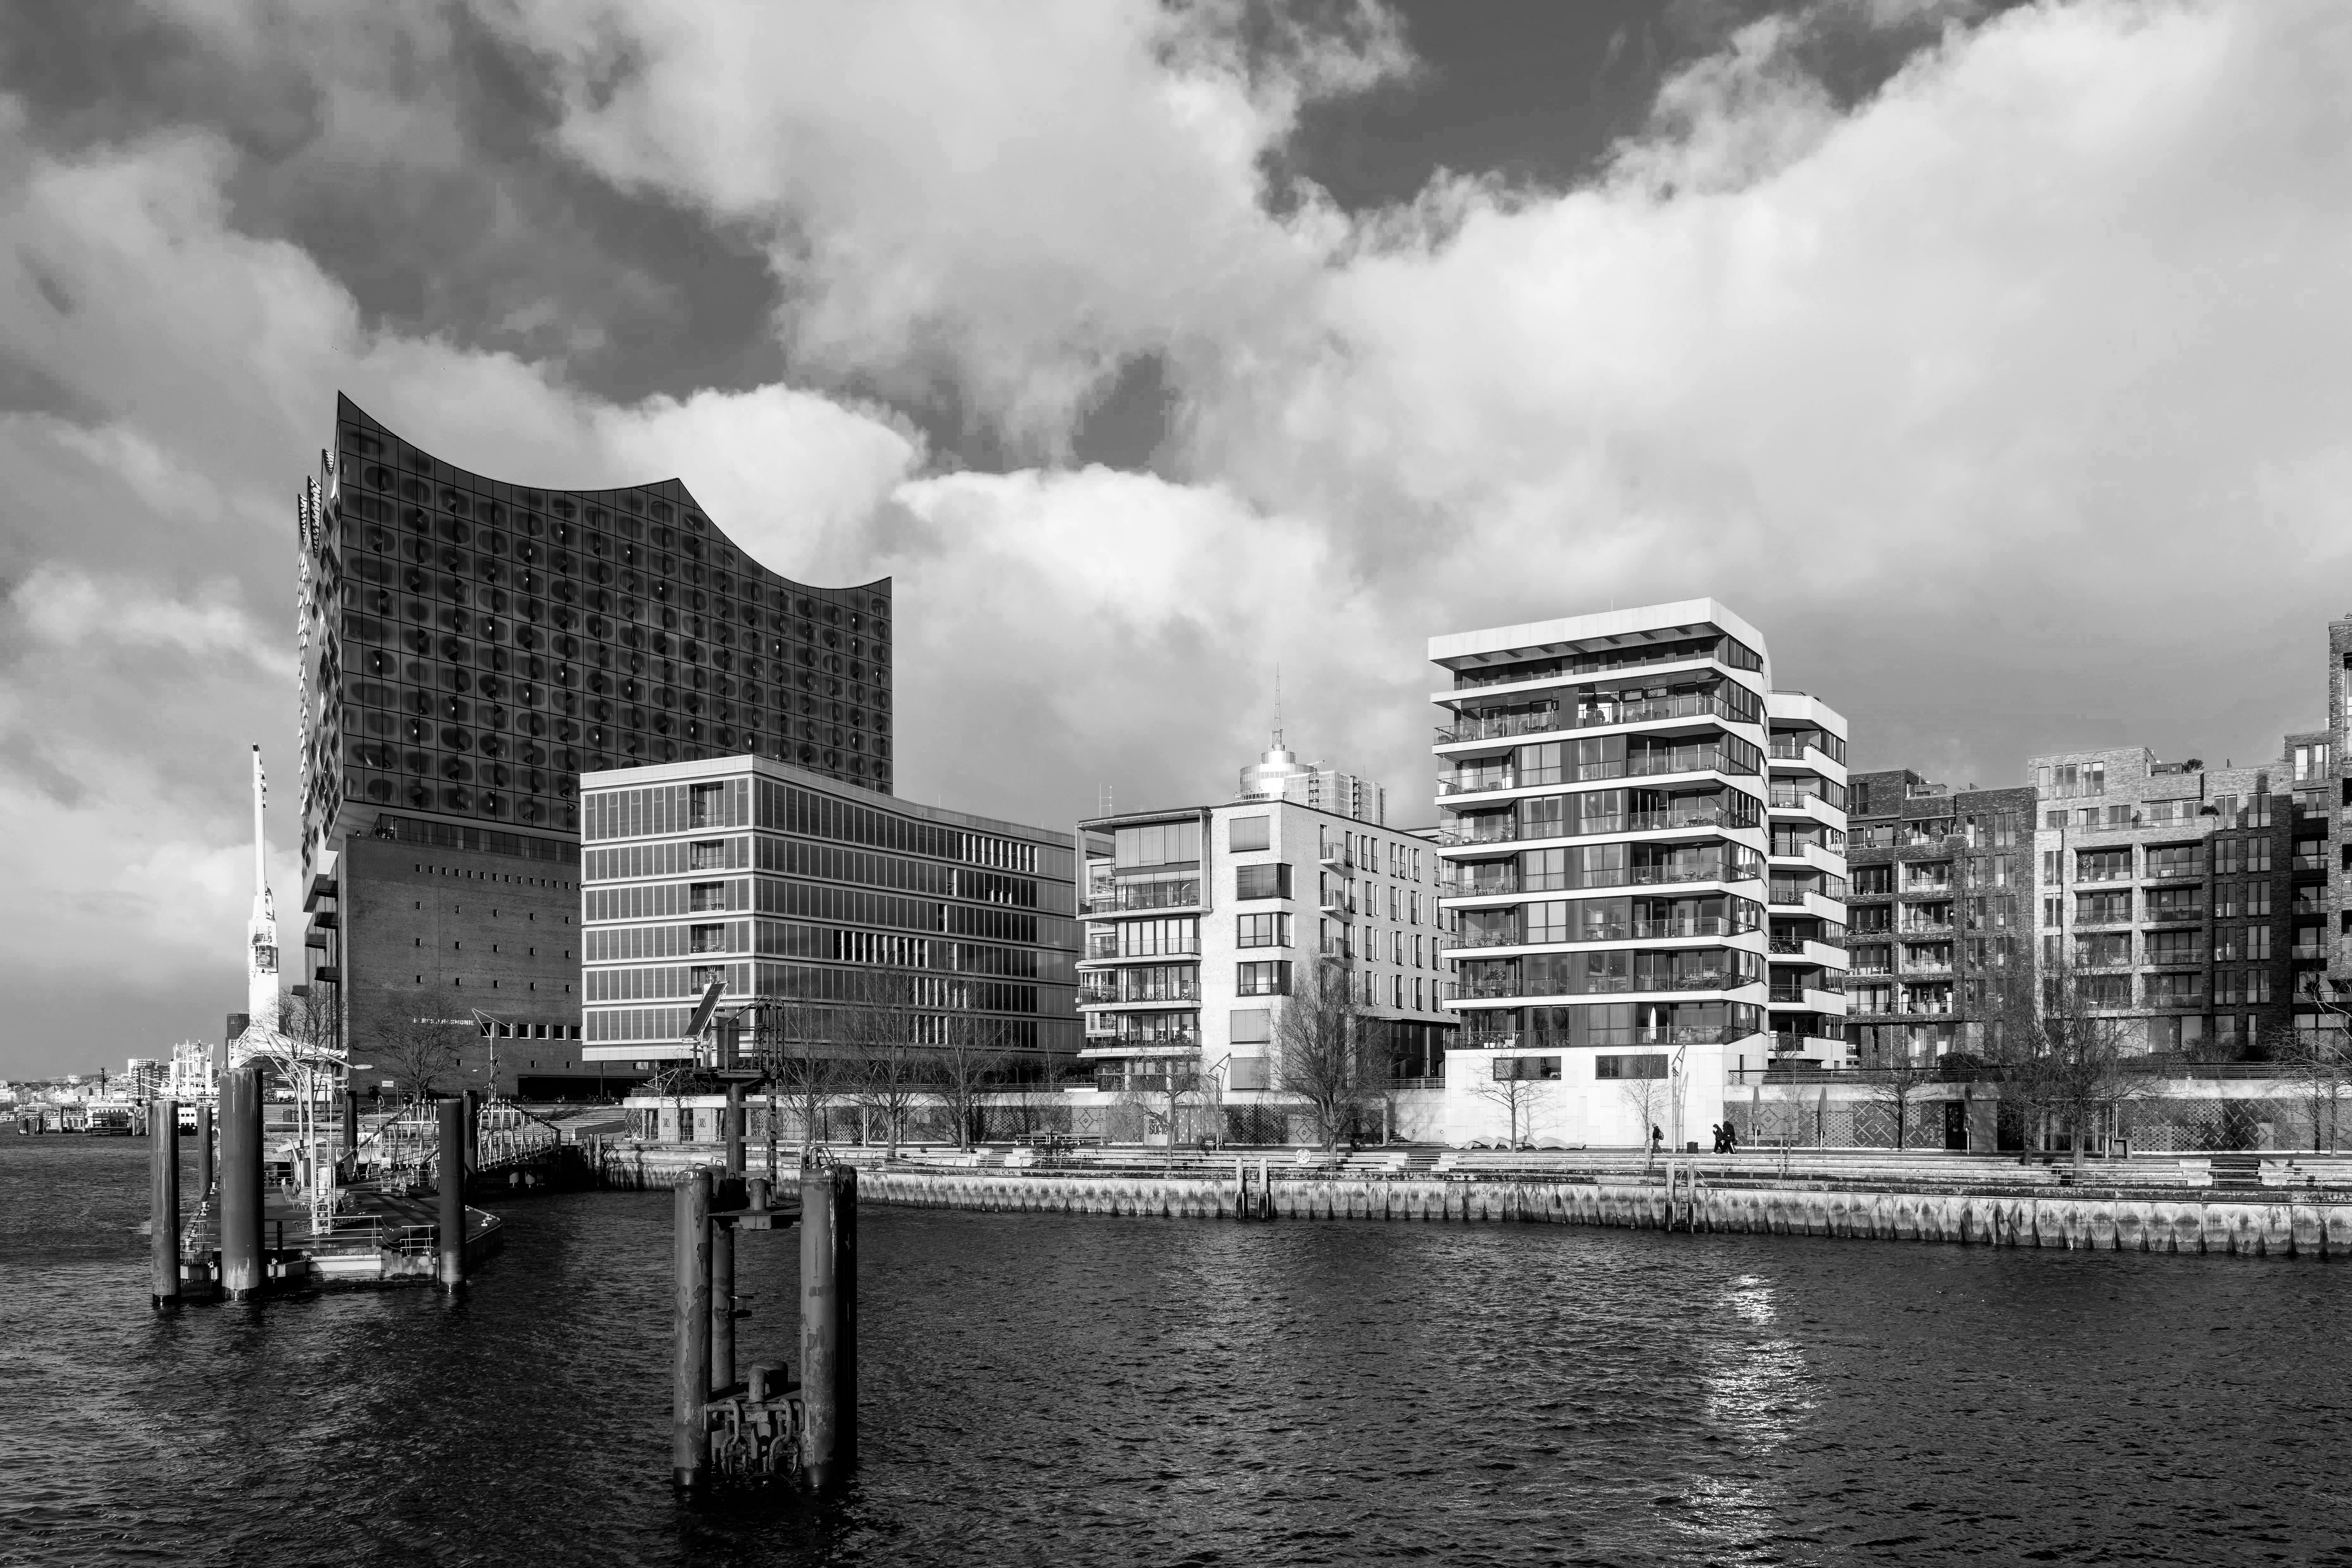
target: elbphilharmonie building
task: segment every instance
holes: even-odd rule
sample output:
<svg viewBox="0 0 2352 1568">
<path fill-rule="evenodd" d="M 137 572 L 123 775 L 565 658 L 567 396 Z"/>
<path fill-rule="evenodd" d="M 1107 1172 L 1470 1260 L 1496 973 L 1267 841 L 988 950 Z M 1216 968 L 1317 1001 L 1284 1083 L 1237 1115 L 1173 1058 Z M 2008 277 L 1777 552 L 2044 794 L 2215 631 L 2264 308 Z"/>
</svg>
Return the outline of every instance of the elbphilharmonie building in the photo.
<svg viewBox="0 0 2352 1568">
<path fill-rule="evenodd" d="M 438 1022 L 499 1054 L 498 1082 L 544 1098 L 593 1087 L 610 1072 L 581 1059 L 579 776 L 584 772 L 752 753 L 886 795 L 893 781 L 890 582 L 826 589 L 790 580 L 749 557 L 677 479 L 614 489 L 562 489 L 495 479 L 461 469 L 399 437 L 347 399 L 339 397 L 333 444 L 302 492 L 299 514 L 303 847 L 308 984 L 336 986 L 361 1089 L 376 1081 L 371 1051 Z"/>
</svg>

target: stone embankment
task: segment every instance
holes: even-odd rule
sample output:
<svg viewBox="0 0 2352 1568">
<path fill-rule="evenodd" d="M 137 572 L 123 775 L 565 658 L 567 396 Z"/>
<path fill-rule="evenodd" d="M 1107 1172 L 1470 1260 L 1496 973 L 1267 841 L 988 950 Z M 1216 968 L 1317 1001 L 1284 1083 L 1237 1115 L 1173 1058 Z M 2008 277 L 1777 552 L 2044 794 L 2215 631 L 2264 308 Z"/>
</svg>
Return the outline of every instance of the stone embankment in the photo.
<svg viewBox="0 0 2352 1568">
<path fill-rule="evenodd" d="M 2326 1187 L 2304 1185 L 2301 1172 L 2264 1173 L 2297 1182 L 2221 1196 L 2202 1168 L 2120 1166 L 2102 1174 L 2105 1193 L 2058 1186 L 2053 1170 L 1983 1162 L 1885 1163 L 1848 1159 L 1776 1177 L 1769 1162 L 1679 1161 L 1651 1173 L 1635 1154 L 1611 1168 L 1530 1172 L 1497 1169 L 1349 1171 L 1247 1160 L 1249 1208 L 1279 1220 L 1509 1222 L 2057 1248 L 2315 1258 L 2352 1256 L 2352 1198 L 2340 1170 L 2326 1170 Z M 907 1206 L 1169 1218 L 1239 1218 L 1245 1190 L 1230 1158 L 1181 1159 L 1173 1171 L 1133 1168 L 1166 1155 L 1103 1153 L 1104 1167 L 1044 1171 L 937 1162 L 1005 1158 L 928 1151 L 897 1162 L 874 1150 L 834 1150 L 834 1156 L 859 1163 L 864 1200 Z M 606 1187 L 665 1187 L 717 1159 L 717 1147 L 597 1141 L 590 1161 Z"/>
<path fill-rule="evenodd" d="M 1507 1222 L 2078 1249 L 2295 1257 L 2352 1256 L 2352 1201 L 2286 1197 L 2242 1202 L 2050 1194 L 2008 1194 L 1926 1191 L 1877 1192 L 1806 1185 L 1709 1185 L 1684 1168 L 1654 1179 L 1454 1178 L 1286 1175 L 1276 1167 L 1268 1184 L 1276 1219 Z M 1207 1175 L 941 1171 L 887 1165 L 861 1173 L 861 1194 L 869 1201 L 912 1206 L 1180 1218 L 1237 1217 L 1244 1190 L 1235 1180 Z"/>
</svg>

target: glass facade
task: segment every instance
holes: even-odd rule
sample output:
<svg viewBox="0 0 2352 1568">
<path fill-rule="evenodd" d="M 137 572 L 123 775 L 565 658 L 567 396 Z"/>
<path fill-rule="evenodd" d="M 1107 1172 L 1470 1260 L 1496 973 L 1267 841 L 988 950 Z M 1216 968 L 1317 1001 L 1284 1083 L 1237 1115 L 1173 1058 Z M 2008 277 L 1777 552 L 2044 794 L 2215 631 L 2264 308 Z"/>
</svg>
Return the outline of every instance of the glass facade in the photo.
<svg viewBox="0 0 2352 1568">
<path fill-rule="evenodd" d="M 785 762 L 850 791 L 887 797 L 893 783 L 890 582 L 826 589 L 788 580 L 746 556 L 677 479 L 602 490 L 539 489 L 459 469 L 394 434 L 346 398 L 339 398 L 333 442 L 299 499 L 300 772 L 309 982 L 339 986 L 346 1040 L 358 1051 L 429 1023 L 496 1039 L 572 1040 L 581 1035 L 580 777 L 586 772 L 747 754 Z M 566 1075 L 607 1087 L 573 1047 L 520 1058 L 519 1070 L 556 1087 Z M 709 954 L 680 950 L 674 975 L 643 976 L 637 986 L 686 987 Z"/>
<path fill-rule="evenodd" d="M 1477 1050 L 1696 1044 L 1738 1047 L 1768 1030 L 1772 937 L 1802 943 L 1797 915 L 1823 941 L 1814 965 L 1786 976 L 1790 995 L 1820 1003 L 1841 978 L 1843 900 L 1843 721 L 1811 700 L 1769 692 L 1763 651 L 1746 629 L 1720 624 L 1643 623 L 1647 611 L 1548 623 L 1537 646 L 1511 646 L 1509 632 L 1466 634 L 1464 653 L 1432 645 L 1453 683 L 1435 740 L 1446 906 L 1456 929 L 1448 952 L 1460 963 L 1461 1047 Z M 1802 744 L 1802 730 L 1834 743 L 1839 760 Z M 1574 898 L 1572 889 L 1647 889 L 1607 898 Z M 1788 708 L 1786 740 L 1766 710 Z M 1556 848 L 1525 847 L 1560 838 L 1582 841 Z M 1759 1060 L 1770 1047 L 1759 1039 L 1745 1048 Z"/>
<path fill-rule="evenodd" d="M 309 845 L 385 810 L 576 836 L 582 772 L 745 752 L 783 760 L 863 788 L 887 793 L 891 781 L 890 583 L 827 590 L 784 579 L 740 552 L 677 479 L 607 490 L 545 490 L 465 472 L 400 439 L 346 399 L 339 399 L 336 443 L 304 508 L 304 797 Z"/>
<path fill-rule="evenodd" d="M 696 1001 L 712 980 L 724 981 L 730 1001 L 751 999 L 787 1009 L 819 1038 L 853 1038 L 843 1014 L 872 1008 L 877 985 L 889 988 L 891 1007 L 910 1016 L 915 1045 L 943 1042 L 955 1021 L 979 1022 L 1002 1050 L 1066 1056 L 1077 1050 L 1075 848 L 1071 837 L 860 794 L 854 785 L 763 758 L 741 756 L 593 774 L 583 782 L 583 995 L 587 1059 L 652 1059 L 687 1055 L 679 1038 Z"/>
</svg>

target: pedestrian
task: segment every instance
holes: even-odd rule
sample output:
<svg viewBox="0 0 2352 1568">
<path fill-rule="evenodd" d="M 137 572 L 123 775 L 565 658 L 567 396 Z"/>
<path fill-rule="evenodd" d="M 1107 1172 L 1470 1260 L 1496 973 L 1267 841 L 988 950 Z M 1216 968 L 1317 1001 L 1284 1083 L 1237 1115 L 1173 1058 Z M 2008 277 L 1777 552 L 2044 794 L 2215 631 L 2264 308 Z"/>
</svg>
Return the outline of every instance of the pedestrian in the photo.
<svg viewBox="0 0 2352 1568">
<path fill-rule="evenodd" d="M 1736 1127 L 1727 1121 L 1724 1125 L 1725 1153 L 1736 1153 L 1738 1149 Z"/>
<path fill-rule="evenodd" d="M 1654 1124 L 1650 1134 L 1653 1152 L 1656 1152 L 1663 1149 L 1663 1131 L 1661 1128 Z"/>
<path fill-rule="evenodd" d="M 1725 1141 L 1723 1126 L 1719 1124 L 1711 1124 L 1712 1152 L 1718 1154 L 1725 1152 Z"/>
</svg>

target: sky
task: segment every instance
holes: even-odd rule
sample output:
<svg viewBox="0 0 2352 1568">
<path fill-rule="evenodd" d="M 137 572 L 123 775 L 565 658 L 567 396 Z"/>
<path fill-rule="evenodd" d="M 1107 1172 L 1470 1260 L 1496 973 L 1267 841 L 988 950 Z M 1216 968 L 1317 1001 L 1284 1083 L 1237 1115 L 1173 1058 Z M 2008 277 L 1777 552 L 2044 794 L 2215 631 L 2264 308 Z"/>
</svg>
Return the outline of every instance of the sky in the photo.
<svg viewBox="0 0 2352 1568">
<path fill-rule="evenodd" d="M 1711 594 L 1765 631 L 1777 685 L 1811 690 L 1850 717 L 1853 764 L 1997 785 L 2038 751 L 2120 743 L 2246 763 L 2325 717 L 2326 621 L 2351 611 L 2352 367 L 2352 11 L 2325 0 L 1999 5 L 1916 0 L 1585 0 L 1577 5 L 1369 0 L 807 0 L 794 4 L 522 0 L 305 7 L 258 0 L 131 0 L 0 12 L 0 878 L 1 1077 L 79 1069 L 214 1037 L 242 997 L 249 744 L 273 764 L 272 880 L 295 910 L 294 497 L 330 439 L 336 391 L 453 464 L 520 482 L 582 488 L 680 477 L 740 544 L 803 582 L 897 581 L 899 784 L 908 797 L 1032 823 L 1223 796 L 1270 728 L 1276 668 L 1294 747 L 1387 783 L 1392 822 L 1433 822 L 1430 635 Z"/>
</svg>

